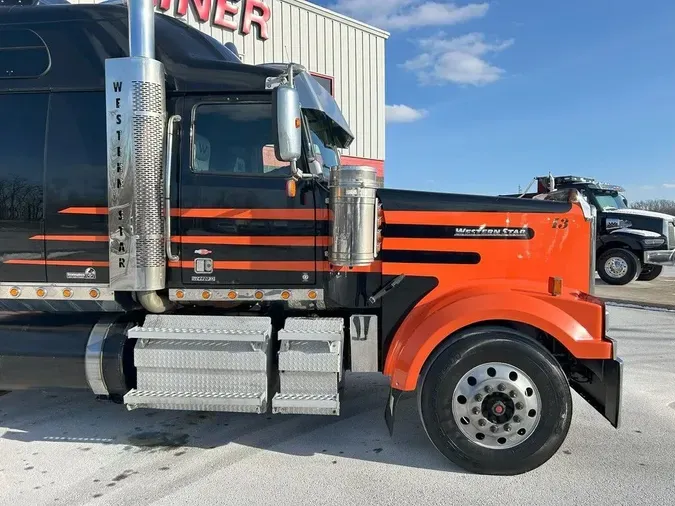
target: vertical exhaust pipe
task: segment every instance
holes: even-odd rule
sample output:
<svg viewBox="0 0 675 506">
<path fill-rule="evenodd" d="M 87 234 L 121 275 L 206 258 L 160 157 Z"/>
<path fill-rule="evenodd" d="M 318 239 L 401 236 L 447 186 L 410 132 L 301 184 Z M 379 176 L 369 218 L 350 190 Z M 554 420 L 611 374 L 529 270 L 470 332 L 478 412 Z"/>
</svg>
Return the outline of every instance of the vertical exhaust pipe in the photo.
<svg viewBox="0 0 675 506">
<path fill-rule="evenodd" d="M 165 288 L 166 278 L 162 207 L 163 203 L 163 188 L 162 179 L 166 121 L 165 76 L 163 64 L 155 59 L 155 19 L 153 0 L 127 0 L 129 31 L 129 57 L 105 60 L 106 84 L 108 158 L 108 203 L 110 288 L 114 290 L 135 292 L 142 305 L 150 312 L 164 312 L 168 307 L 168 301 L 162 299 L 156 292 Z"/>
<path fill-rule="evenodd" d="M 155 58 L 155 34 L 154 11 L 154 2 L 147 0 L 128 0 L 129 42 L 129 56 L 133 58 L 135 57 L 153 59 Z"/>
</svg>

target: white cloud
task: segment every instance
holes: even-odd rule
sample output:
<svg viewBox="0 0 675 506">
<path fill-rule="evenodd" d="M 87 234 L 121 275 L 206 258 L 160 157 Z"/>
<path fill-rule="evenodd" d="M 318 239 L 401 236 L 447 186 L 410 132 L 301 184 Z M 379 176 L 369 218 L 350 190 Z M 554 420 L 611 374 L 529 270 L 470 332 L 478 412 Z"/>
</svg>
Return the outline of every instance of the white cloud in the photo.
<svg viewBox="0 0 675 506">
<path fill-rule="evenodd" d="M 455 25 L 477 18 L 483 17 L 487 12 L 489 7 L 487 3 L 475 3 L 459 6 L 452 2 L 417 0 L 337 0 L 328 8 L 387 30 L 408 30 L 422 27 Z"/>
<path fill-rule="evenodd" d="M 409 71 L 415 72 L 422 83 L 428 84 L 433 83 L 444 84 L 448 82 L 460 84 L 483 85 L 495 82 L 501 78 L 505 71 L 500 68 L 489 63 L 486 59 L 487 54 L 501 52 L 514 44 L 512 39 L 498 43 L 487 43 L 483 33 L 472 33 L 453 38 L 446 38 L 445 34 L 441 33 L 435 37 L 422 39 L 418 42 L 421 52 L 418 56 L 405 62 L 402 66 Z"/>
<path fill-rule="evenodd" d="M 422 119 L 427 115 L 427 111 L 422 109 L 415 109 L 406 105 L 401 104 L 397 105 L 386 105 L 386 122 L 391 123 L 408 123 L 418 121 Z"/>
<path fill-rule="evenodd" d="M 673 183 L 663 183 L 662 187 L 670 189 L 675 188 L 675 184 Z"/>
</svg>

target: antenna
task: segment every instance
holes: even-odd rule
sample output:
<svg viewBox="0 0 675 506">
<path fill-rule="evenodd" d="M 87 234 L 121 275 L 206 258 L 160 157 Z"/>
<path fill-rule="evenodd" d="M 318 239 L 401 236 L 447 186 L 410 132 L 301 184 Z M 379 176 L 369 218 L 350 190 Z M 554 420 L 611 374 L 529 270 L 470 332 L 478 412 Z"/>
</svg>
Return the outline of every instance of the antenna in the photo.
<svg viewBox="0 0 675 506">
<path fill-rule="evenodd" d="M 287 45 L 284 45 L 284 50 L 286 57 L 287 63 L 291 63 L 291 61 Z"/>
</svg>

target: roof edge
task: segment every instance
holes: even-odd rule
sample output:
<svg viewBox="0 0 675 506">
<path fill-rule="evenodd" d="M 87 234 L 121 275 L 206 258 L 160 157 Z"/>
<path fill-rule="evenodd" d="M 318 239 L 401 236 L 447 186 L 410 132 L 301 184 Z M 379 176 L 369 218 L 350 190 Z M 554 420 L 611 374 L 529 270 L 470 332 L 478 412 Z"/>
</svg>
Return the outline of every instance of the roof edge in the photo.
<svg viewBox="0 0 675 506">
<path fill-rule="evenodd" d="M 284 3 L 325 16 L 353 27 L 367 32 L 382 38 L 386 40 L 390 37 L 390 33 L 384 30 L 339 13 L 324 7 L 305 0 L 280 0 Z"/>
</svg>

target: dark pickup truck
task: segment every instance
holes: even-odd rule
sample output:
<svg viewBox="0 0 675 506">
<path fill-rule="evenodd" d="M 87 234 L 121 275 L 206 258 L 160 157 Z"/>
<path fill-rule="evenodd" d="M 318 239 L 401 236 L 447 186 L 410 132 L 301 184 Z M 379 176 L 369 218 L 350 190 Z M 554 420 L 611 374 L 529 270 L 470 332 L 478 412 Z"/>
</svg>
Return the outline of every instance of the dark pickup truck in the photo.
<svg viewBox="0 0 675 506">
<path fill-rule="evenodd" d="M 614 285 L 625 285 L 634 280 L 649 281 L 656 279 L 661 273 L 664 265 L 675 265 L 675 216 L 666 214 L 630 208 L 624 194 L 625 190 L 619 186 L 602 183 L 594 179 L 577 176 L 542 176 L 534 179 L 537 185 L 537 192 L 511 195 L 526 198 L 540 198 L 554 191 L 569 189 L 577 189 L 581 194 L 597 211 L 596 268 L 599 276 L 606 283 Z"/>
</svg>

